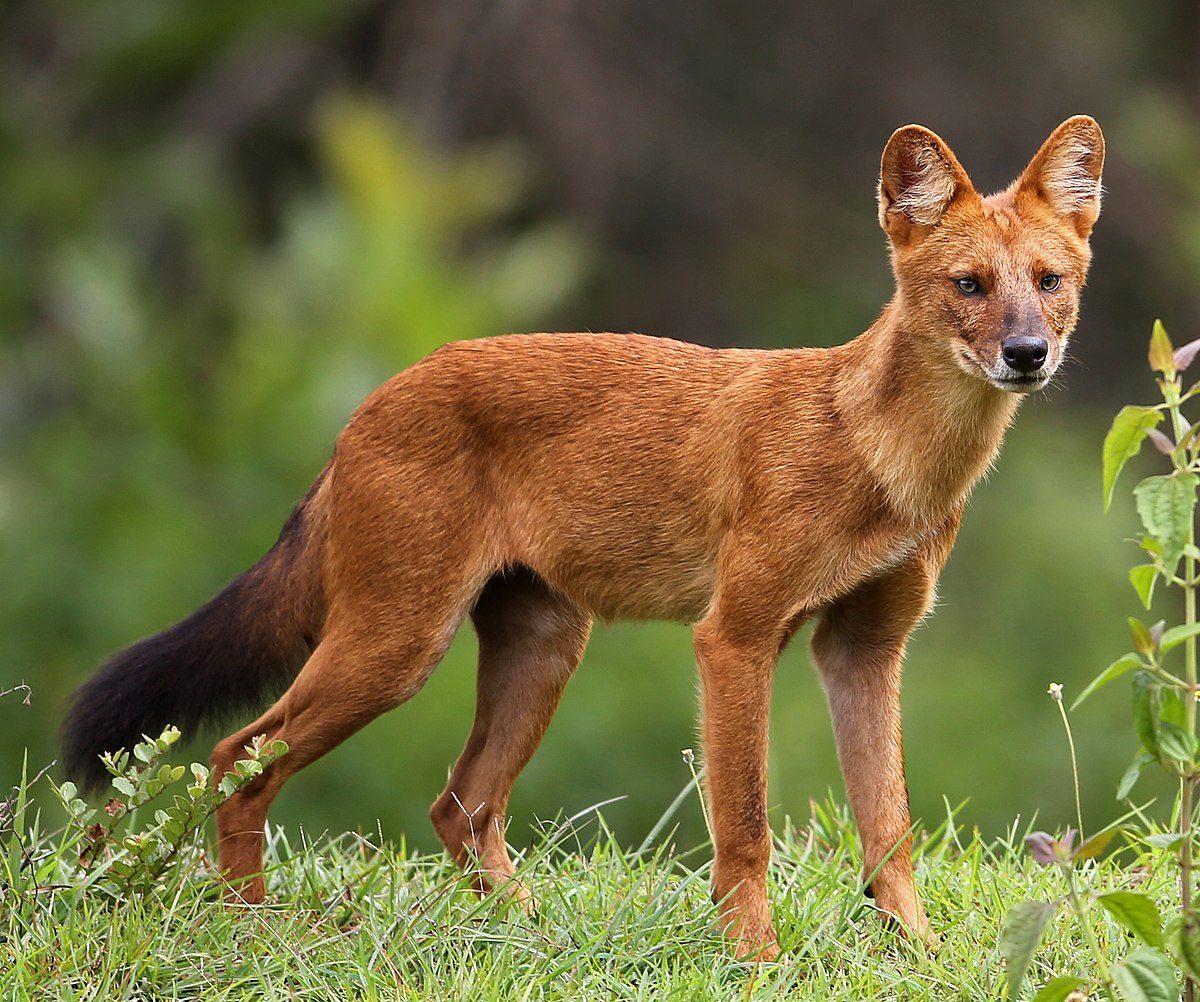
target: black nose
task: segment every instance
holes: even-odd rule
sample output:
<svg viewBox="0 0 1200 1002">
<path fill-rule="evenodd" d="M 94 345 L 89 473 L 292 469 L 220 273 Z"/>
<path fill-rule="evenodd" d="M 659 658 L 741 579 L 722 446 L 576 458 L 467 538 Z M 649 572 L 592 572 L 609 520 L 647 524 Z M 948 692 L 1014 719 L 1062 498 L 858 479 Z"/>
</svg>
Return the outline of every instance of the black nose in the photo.
<svg viewBox="0 0 1200 1002">
<path fill-rule="evenodd" d="M 1039 369 L 1046 360 L 1048 345 L 1043 337 L 1022 335 L 1005 338 L 1001 345 L 1001 353 L 1004 360 L 1011 368 L 1021 373 L 1030 373 Z"/>
</svg>

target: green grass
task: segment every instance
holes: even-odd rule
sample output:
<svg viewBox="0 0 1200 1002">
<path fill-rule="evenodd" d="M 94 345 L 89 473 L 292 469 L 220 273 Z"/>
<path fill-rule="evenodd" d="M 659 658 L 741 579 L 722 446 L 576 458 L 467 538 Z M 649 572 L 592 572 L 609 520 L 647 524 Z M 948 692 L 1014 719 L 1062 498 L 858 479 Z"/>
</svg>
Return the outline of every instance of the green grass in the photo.
<svg viewBox="0 0 1200 1002">
<path fill-rule="evenodd" d="M 429 999 L 564 1000 L 657 999 L 983 1000 L 1001 998 L 1006 990 L 996 941 L 1003 914 L 1016 901 L 1033 896 L 1048 900 L 1059 894 L 1058 875 L 1035 866 L 1021 847 L 1022 830 L 993 842 L 959 832 L 949 821 L 918 839 L 916 874 L 941 945 L 935 952 L 910 944 L 884 924 L 860 891 L 858 838 L 844 808 L 815 806 L 806 823 L 787 826 L 777 840 L 769 887 L 784 956 L 778 963 L 756 966 L 732 960 L 714 931 L 716 916 L 708 895 L 709 847 L 682 850 L 671 843 L 668 824 L 642 848 L 619 846 L 598 813 L 542 827 L 518 869 L 541 903 L 532 917 L 496 899 L 476 899 L 446 857 L 417 855 L 377 838 L 349 834 L 316 843 L 274 828 L 267 844 L 271 904 L 247 911 L 223 906 L 202 845 L 186 855 L 150 895 L 117 901 L 81 887 L 77 847 L 60 833 L 38 834 L 36 820 L 20 840 L 10 831 L 0 839 L 9 856 L 9 878 L 0 912 L 0 985 L 5 999 Z M 1049 928 L 1022 999 L 1056 973 L 1088 974 L 1089 964 L 1073 925 L 1062 915 Z M 1172 873 L 1126 851 L 1086 870 L 1096 890 L 1139 885 L 1167 903 Z M 1114 957 L 1128 949 L 1123 933 L 1097 913 L 1102 947 Z M 23 857 L 18 887 L 10 883 L 16 857 Z"/>
</svg>

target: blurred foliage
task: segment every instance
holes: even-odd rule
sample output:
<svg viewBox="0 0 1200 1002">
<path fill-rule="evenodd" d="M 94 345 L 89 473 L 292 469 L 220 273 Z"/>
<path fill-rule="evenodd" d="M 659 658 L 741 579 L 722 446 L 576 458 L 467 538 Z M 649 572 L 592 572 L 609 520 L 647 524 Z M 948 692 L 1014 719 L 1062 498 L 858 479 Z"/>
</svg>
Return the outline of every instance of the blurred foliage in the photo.
<svg viewBox="0 0 1200 1002">
<path fill-rule="evenodd" d="M 107 653 L 184 615 L 259 556 L 327 458 L 338 429 L 372 387 L 443 342 L 522 329 L 637 329 L 713 343 L 834 343 L 863 329 L 890 290 L 871 194 L 878 153 L 891 128 L 915 118 L 942 130 L 984 187 L 1005 183 L 1060 118 L 1080 110 L 1096 114 L 1109 132 L 1108 196 L 1069 387 L 1026 405 L 992 479 L 980 487 L 941 588 L 942 608 L 912 642 L 904 707 L 914 812 L 931 821 L 967 798 L 966 818 L 994 831 L 1021 816 L 1071 803 L 1069 769 L 1046 684 L 1053 678 L 1073 692 L 1124 648 L 1123 615 L 1137 608 L 1125 578 L 1133 506 L 1102 516 L 1095 461 L 1115 391 L 1152 315 L 1160 310 L 1185 341 L 1200 314 L 1193 280 L 1200 263 L 1200 136 L 1192 104 L 1196 68 L 1184 58 L 1193 6 L 1115 4 L 1099 15 L 1067 3 L 1052 16 L 1026 0 L 966 22 L 945 3 L 935 32 L 906 27 L 927 51 L 914 62 L 879 10 L 837 18 L 807 6 L 747 5 L 739 15 L 690 1 L 472 6 L 434 3 L 255 4 L 57 0 L 9 5 L 0 67 L 0 291 L 0 689 L 23 679 L 33 687 L 33 708 L 0 705 L 2 761 L 49 760 L 64 697 Z M 625 795 L 605 813 L 623 838 L 637 841 L 688 777 L 678 751 L 695 743 L 694 670 L 686 628 L 657 624 L 600 628 L 546 741 L 516 789 L 514 842 L 531 819 Z M 338 831 L 358 824 L 433 845 L 425 813 L 471 725 L 473 638 L 466 630 L 425 692 L 292 781 L 274 817 Z M 799 637 L 779 667 L 771 764 L 772 803 L 795 813 L 840 784 L 823 698 Z M 1076 716 L 1087 813 L 1107 821 L 1116 779 L 1128 759 L 1124 706 L 1106 695 Z"/>
</svg>

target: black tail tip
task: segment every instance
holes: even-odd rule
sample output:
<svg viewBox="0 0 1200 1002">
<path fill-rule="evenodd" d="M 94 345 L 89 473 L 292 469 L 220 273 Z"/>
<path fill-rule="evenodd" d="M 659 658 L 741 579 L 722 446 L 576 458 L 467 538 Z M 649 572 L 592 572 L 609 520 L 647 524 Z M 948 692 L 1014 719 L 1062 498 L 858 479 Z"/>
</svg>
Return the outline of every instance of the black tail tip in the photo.
<svg viewBox="0 0 1200 1002">
<path fill-rule="evenodd" d="M 109 774 L 101 759 L 103 753 L 119 749 L 106 747 L 107 742 L 101 728 L 88 718 L 82 689 L 74 698 L 71 708 L 63 725 L 60 738 L 63 770 L 67 778 L 73 782 L 84 792 L 96 792 L 106 786 Z"/>
</svg>

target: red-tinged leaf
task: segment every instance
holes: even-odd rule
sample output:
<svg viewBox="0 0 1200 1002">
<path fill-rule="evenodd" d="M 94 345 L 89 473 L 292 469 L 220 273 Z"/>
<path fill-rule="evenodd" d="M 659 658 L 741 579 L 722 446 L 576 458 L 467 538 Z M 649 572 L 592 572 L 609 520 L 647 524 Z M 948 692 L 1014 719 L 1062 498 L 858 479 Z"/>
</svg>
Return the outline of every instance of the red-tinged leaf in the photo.
<svg viewBox="0 0 1200 1002">
<path fill-rule="evenodd" d="M 1119 832 L 1120 828 L 1111 828 L 1090 837 L 1081 844 L 1075 855 L 1075 860 L 1085 860 L 1094 858 L 1102 854 Z"/>
<path fill-rule="evenodd" d="M 1046 866 L 1058 862 L 1057 843 L 1048 833 L 1039 831 L 1029 834 L 1025 839 L 1025 844 L 1031 855 L 1039 865 Z"/>
<path fill-rule="evenodd" d="M 1174 351 L 1173 358 L 1174 364 L 1176 371 L 1183 371 L 1187 369 L 1200 351 L 1200 339 L 1196 339 Z"/>
<path fill-rule="evenodd" d="M 1153 428 L 1147 432 L 1147 436 L 1158 451 L 1164 455 L 1169 456 L 1175 451 L 1175 445 L 1163 432 Z"/>
<path fill-rule="evenodd" d="M 1154 653 L 1156 646 L 1149 628 L 1139 620 L 1133 617 L 1127 617 L 1135 649 L 1140 653 L 1148 656 Z"/>
<path fill-rule="evenodd" d="M 1149 628 L 1149 634 L 1155 649 L 1158 649 L 1162 643 L 1165 630 L 1165 620 L 1160 620 Z"/>
</svg>

